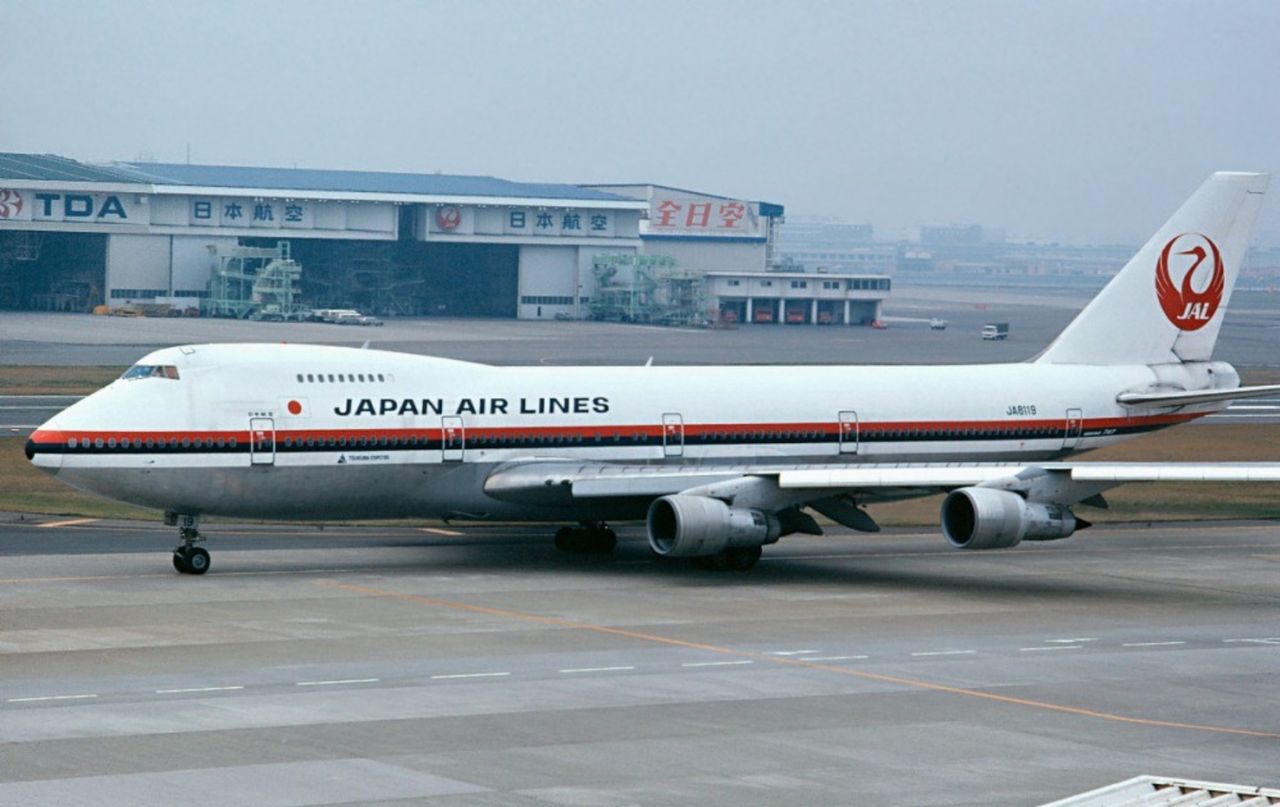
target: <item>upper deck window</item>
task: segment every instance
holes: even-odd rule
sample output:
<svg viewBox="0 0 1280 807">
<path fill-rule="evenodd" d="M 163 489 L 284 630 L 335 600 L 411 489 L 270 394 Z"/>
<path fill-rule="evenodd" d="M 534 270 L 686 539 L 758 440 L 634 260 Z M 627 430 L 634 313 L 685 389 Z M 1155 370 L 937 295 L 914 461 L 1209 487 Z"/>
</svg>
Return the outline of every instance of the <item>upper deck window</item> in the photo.
<svg viewBox="0 0 1280 807">
<path fill-rule="evenodd" d="M 135 365 L 125 372 L 121 378 L 127 380 L 145 378 L 164 378 L 174 380 L 179 380 L 179 373 L 177 367 L 172 365 Z"/>
</svg>

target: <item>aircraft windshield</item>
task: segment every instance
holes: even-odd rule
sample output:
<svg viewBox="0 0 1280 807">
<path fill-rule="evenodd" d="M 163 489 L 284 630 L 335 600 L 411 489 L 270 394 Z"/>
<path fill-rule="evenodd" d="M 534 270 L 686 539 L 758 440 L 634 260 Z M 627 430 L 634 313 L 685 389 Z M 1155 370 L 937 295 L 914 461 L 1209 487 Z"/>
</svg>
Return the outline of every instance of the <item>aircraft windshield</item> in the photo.
<svg viewBox="0 0 1280 807">
<path fill-rule="evenodd" d="M 176 380 L 180 377 L 176 366 L 168 365 L 134 365 L 122 376 L 124 380 L 146 378 L 163 378 Z"/>
</svg>

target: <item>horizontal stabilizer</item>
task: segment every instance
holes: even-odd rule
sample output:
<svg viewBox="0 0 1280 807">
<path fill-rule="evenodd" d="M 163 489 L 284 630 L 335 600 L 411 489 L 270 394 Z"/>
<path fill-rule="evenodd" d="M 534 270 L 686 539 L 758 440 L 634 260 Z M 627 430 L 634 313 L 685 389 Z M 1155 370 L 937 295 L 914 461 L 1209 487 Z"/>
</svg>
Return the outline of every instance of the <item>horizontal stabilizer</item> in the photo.
<svg viewBox="0 0 1280 807">
<path fill-rule="evenodd" d="M 1280 394 L 1280 385 L 1238 387 L 1233 389 L 1194 391 L 1183 391 L 1124 393 L 1117 396 L 1117 402 L 1129 406 L 1146 405 L 1177 406 L 1228 401 L 1260 397 L 1276 394 Z"/>
</svg>

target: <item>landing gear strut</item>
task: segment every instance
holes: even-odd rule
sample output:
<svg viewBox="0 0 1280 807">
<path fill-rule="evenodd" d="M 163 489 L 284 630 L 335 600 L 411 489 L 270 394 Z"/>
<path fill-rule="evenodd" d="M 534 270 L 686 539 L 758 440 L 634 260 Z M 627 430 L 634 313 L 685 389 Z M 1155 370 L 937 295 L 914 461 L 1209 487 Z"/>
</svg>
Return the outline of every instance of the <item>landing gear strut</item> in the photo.
<svg viewBox="0 0 1280 807">
<path fill-rule="evenodd" d="M 184 574 L 203 575 L 208 571 L 211 561 L 209 552 L 201 547 L 195 546 L 196 542 L 205 539 L 198 531 L 199 516 L 166 513 L 165 522 L 167 526 L 179 526 L 181 543 L 175 547 L 173 554 L 173 565 L 176 571 Z"/>
<path fill-rule="evenodd" d="M 568 552 L 596 554 L 609 554 L 615 549 L 617 542 L 616 534 L 602 522 L 584 523 L 583 527 L 576 528 L 564 527 L 557 531 L 555 539 L 555 548 Z"/>
</svg>

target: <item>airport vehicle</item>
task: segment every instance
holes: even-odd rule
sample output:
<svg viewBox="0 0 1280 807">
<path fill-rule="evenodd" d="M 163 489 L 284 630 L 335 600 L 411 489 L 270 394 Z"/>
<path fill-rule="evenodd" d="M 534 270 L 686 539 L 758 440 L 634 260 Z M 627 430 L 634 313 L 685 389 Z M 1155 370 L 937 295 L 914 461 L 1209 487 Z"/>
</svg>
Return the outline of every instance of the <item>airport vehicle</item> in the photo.
<svg viewBox="0 0 1280 807">
<path fill-rule="evenodd" d="M 945 492 L 940 518 L 942 535 L 957 549 L 992 549 L 1066 537 L 1089 525 L 1072 508 L 1106 505 L 1101 493 L 1122 482 L 1170 480 L 1280 481 L 1280 464 L 1150 463 L 1128 464 L 1066 462 L 1070 455 L 1217 412 L 1236 399 L 1276 393 L 1280 386 L 1241 387 L 1235 369 L 1210 358 L 1268 178 L 1262 174 L 1217 173 L 1208 179 L 1062 333 L 1035 359 L 1018 363 L 960 366 L 499 367 L 380 351 L 290 344 L 181 346 L 154 351 L 114 383 L 61 412 L 35 432 L 25 448 L 33 463 L 75 487 L 163 511 L 181 535 L 173 563 L 180 572 L 203 573 L 210 565 L 197 524 L 203 515 L 298 519 L 430 517 L 580 523 L 557 533 L 560 548 L 607 552 L 617 541 L 607 522 L 645 520 L 651 549 L 660 557 L 690 557 L 717 568 L 750 569 L 765 546 L 792 532 L 821 533 L 811 510 L 856 530 L 878 530 L 867 504 Z"/>
<path fill-rule="evenodd" d="M 931 330 L 945 330 L 948 324 L 947 320 L 935 317 L 930 319 L 929 326 Z"/>
<path fill-rule="evenodd" d="M 1002 341 L 1007 340 L 1009 333 L 1009 327 L 1008 323 L 986 323 L 981 332 L 982 339 L 988 341 Z"/>
<path fill-rule="evenodd" d="M 334 324 L 373 326 L 380 326 L 384 323 L 378 318 L 371 315 L 365 315 L 355 309 L 316 309 L 307 317 L 308 321 L 316 321 Z"/>
</svg>

